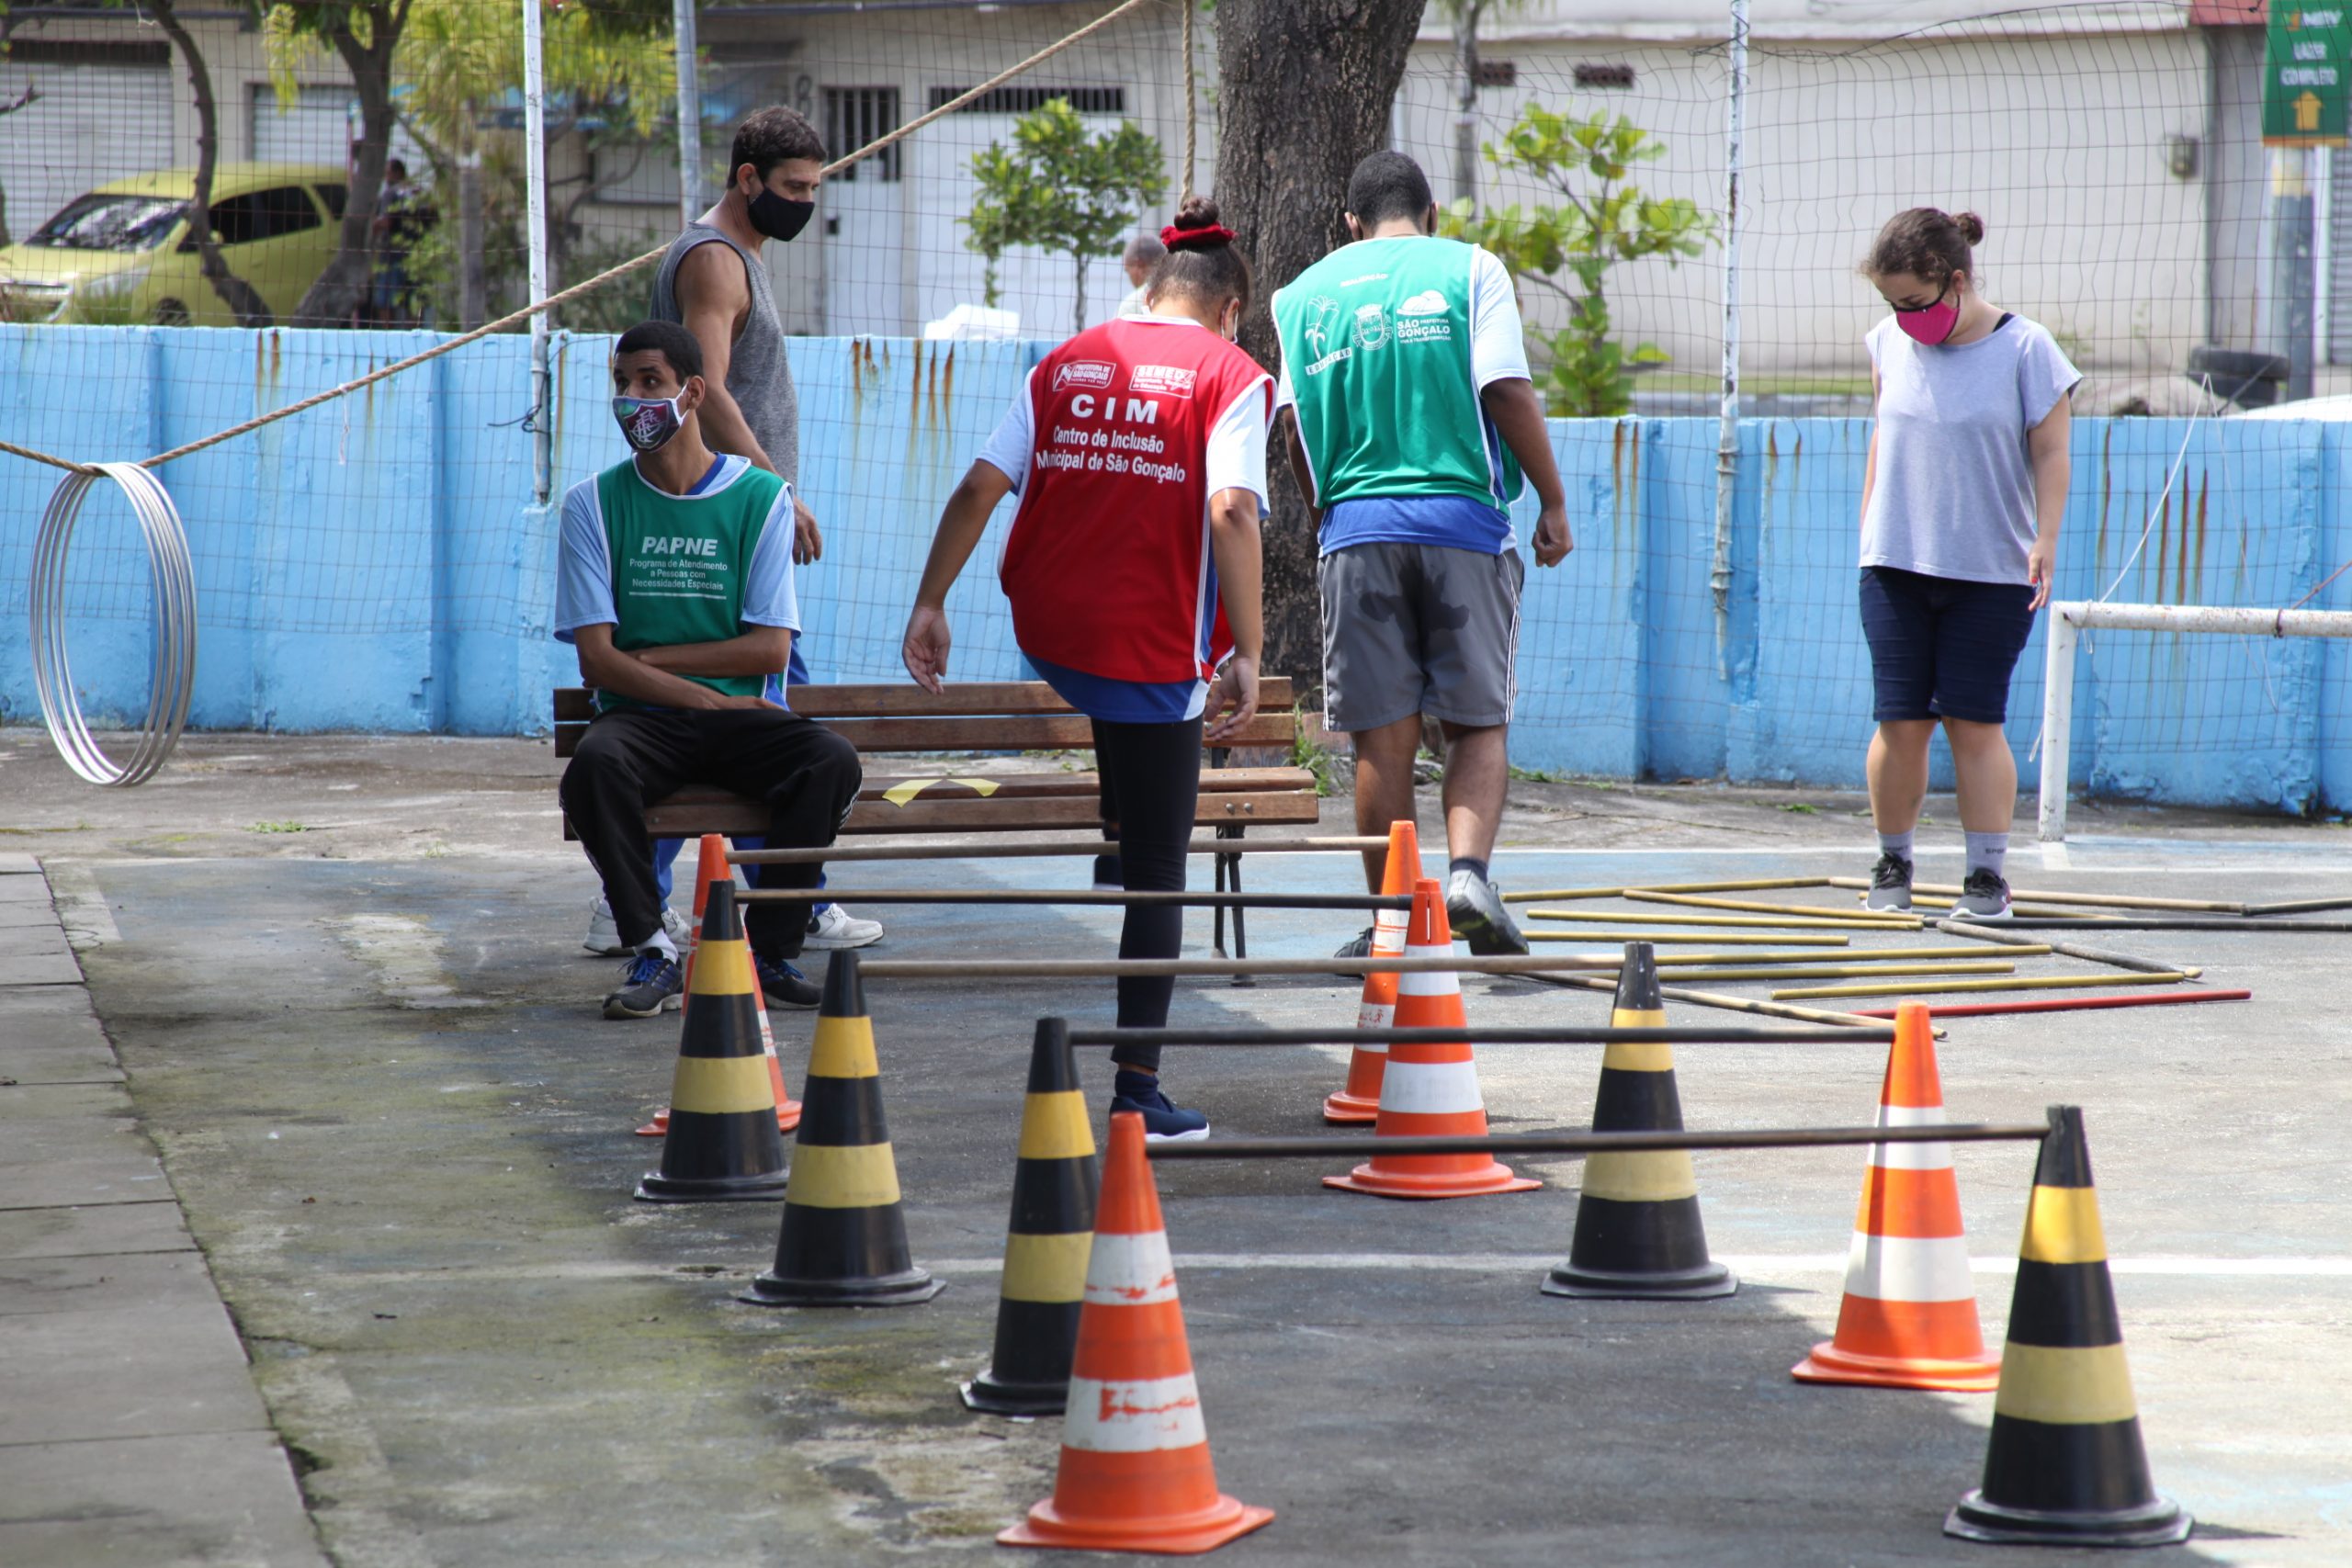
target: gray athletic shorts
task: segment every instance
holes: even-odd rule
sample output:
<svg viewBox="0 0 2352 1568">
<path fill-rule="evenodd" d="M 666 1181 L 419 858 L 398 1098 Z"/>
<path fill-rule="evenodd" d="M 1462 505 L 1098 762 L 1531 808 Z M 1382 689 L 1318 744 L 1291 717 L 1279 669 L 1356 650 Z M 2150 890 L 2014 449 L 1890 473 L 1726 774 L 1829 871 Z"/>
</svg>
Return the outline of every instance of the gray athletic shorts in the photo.
<svg viewBox="0 0 2352 1568">
<path fill-rule="evenodd" d="M 1318 568 L 1323 619 L 1326 723 L 1333 729 L 1348 734 L 1376 728 L 1419 713 L 1474 728 L 1508 724 L 1515 696 L 1514 661 L 1524 562 L 1515 549 L 1499 555 L 1417 543 L 1376 542 L 1342 547 L 1322 557 Z"/>
</svg>

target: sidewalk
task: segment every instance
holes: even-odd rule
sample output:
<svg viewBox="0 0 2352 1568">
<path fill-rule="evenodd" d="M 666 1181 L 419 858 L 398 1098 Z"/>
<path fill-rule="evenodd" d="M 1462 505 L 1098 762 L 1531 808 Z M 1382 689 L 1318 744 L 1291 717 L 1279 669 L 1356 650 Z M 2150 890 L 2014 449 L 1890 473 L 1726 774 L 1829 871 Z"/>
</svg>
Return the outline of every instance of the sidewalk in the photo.
<svg viewBox="0 0 2352 1568">
<path fill-rule="evenodd" d="M 29 854 L 0 855 L 0 1562 L 11 1568 L 177 1568 L 181 1565 L 316 1565 L 323 1562 L 286 1455 L 256 1394 L 242 1345 L 151 1145 L 137 1126 L 116 1053 L 98 1022 L 39 865 Z"/>
</svg>

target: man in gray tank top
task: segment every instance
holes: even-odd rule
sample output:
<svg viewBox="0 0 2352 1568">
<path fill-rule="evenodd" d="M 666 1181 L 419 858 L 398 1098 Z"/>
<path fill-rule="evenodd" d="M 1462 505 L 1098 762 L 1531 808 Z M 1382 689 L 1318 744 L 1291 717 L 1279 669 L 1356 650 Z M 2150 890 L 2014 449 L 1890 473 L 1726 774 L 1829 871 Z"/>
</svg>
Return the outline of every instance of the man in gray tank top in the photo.
<svg viewBox="0 0 2352 1568">
<path fill-rule="evenodd" d="M 809 120 L 790 107 L 774 107 L 751 114 L 735 131 L 729 156 L 728 189 L 720 200 L 673 241 L 654 276 L 649 315 L 684 325 L 702 347 L 707 390 L 699 413 L 704 440 L 716 453 L 741 456 L 777 474 L 792 488 L 796 521 L 794 560 L 803 566 L 821 558 L 822 536 L 798 486 L 797 399 L 762 245 L 794 239 L 812 217 L 827 150 Z M 833 903 L 817 904 L 805 945 L 819 950 L 863 946 L 881 939 L 884 928 Z M 803 637 L 794 637 L 787 685 L 808 682 Z M 672 840 L 658 845 L 657 858 L 675 852 Z"/>
</svg>

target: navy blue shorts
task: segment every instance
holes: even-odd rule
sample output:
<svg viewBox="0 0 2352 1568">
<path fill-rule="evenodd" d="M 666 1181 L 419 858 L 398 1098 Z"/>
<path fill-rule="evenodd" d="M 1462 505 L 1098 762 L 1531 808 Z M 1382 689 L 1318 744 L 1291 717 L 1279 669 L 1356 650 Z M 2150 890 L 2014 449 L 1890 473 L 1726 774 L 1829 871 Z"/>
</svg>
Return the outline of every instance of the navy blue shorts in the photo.
<svg viewBox="0 0 2352 1568">
<path fill-rule="evenodd" d="M 1872 659 L 1875 719 L 1880 722 L 1948 718 L 1996 725 L 2006 720 L 2010 676 L 2033 627 L 2032 586 L 1935 577 L 1882 566 L 1862 568 L 1860 583 L 1860 617 Z"/>
</svg>

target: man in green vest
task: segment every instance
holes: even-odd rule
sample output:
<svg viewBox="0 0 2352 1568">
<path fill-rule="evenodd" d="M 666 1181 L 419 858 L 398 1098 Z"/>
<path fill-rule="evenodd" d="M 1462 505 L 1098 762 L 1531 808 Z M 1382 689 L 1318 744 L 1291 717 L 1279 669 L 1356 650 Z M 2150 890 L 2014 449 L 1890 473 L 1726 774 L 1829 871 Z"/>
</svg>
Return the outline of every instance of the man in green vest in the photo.
<svg viewBox="0 0 2352 1568">
<path fill-rule="evenodd" d="M 1352 242 L 1304 271 L 1272 301 L 1283 362 L 1277 403 L 1293 411 L 1287 431 L 1293 469 L 1317 518 L 1327 724 L 1351 738 L 1356 761 L 1355 818 L 1360 834 L 1385 837 L 1391 821 L 1414 817 L 1414 767 L 1425 716 L 1439 720 L 1443 737 L 1451 929 L 1478 954 L 1528 951 L 1488 872 L 1508 781 L 1507 728 L 1515 694 L 1514 660 L 1523 570 L 1508 507 L 1531 480 L 1541 505 L 1532 542 L 1539 565 L 1555 566 L 1572 548 L 1563 488 L 1530 375 L 1510 276 L 1484 249 L 1435 236 L 1437 211 L 1424 172 L 1405 154 L 1383 151 L 1362 160 L 1351 177 L 1344 217 Z M 1368 887 L 1381 889 L 1385 852 L 1365 853 Z M 1369 952 L 1369 928 L 1341 955 Z"/>
<path fill-rule="evenodd" d="M 719 457 L 705 444 L 697 413 L 707 393 L 699 343 L 682 324 L 648 321 L 625 333 L 615 346 L 613 413 L 634 456 L 568 491 L 561 518 L 555 636 L 575 645 L 583 681 L 598 690 L 598 714 L 582 737 L 559 786 L 562 808 L 600 877 L 622 942 L 632 953 L 619 987 L 603 1003 L 605 1018 L 647 1018 L 679 1005 L 683 988 L 675 944 L 664 926 L 644 808 L 686 784 L 708 784 L 765 801 L 769 847 L 816 847 L 831 843 L 863 782 L 858 754 L 849 741 L 772 700 L 769 683 L 786 668 L 799 622 L 793 575 L 794 495 L 785 479 L 741 457 Z M 808 902 L 750 904 L 744 924 L 762 989 L 771 1006 L 815 1007 L 820 992 L 795 966 L 810 921 Z M 762 888 L 814 889 L 822 868 L 814 863 L 762 867 Z"/>
</svg>

